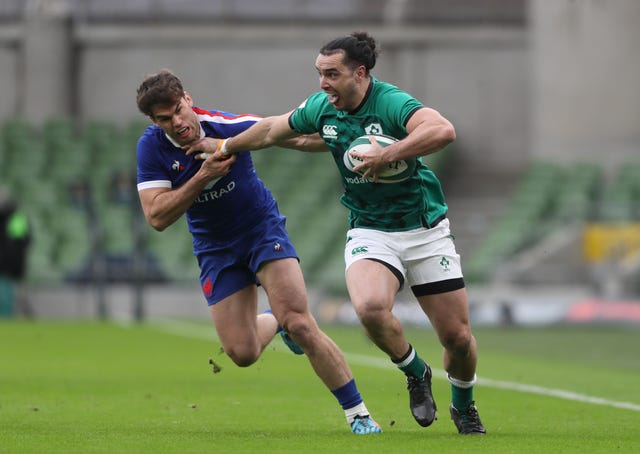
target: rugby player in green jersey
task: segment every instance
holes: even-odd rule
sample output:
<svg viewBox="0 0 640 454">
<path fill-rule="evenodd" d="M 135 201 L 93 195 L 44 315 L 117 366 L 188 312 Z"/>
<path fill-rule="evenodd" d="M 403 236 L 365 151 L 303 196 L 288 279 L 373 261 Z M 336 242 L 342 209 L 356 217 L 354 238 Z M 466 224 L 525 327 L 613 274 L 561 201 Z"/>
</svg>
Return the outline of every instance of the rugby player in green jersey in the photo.
<svg viewBox="0 0 640 454">
<path fill-rule="evenodd" d="M 225 140 L 206 138 L 184 149 L 189 153 L 216 153 L 221 159 L 240 150 L 266 148 L 281 140 L 303 134 L 320 133 L 330 151 L 341 174 L 344 191 L 341 201 L 350 211 L 350 225 L 345 248 L 346 282 L 352 304 L 367 334 L 406 376 L 411 414 L 421 426 L 429 426 L 438 416 L 431 389 L 431 369 L 405 337 L 401 323 L 392 311 L 396 295 L 407 283 L 434 328 L 444 349 L 443 361 L 451 386 L 452 396 L 449 412 L 460 434 L 485 434 L 473 397 L 473 387 L 476 381 L 477 347 L 469 322 L 468 301 L 460 261 L 453 242 L 442 188 L 435 174 L 421 161 L 421 157 L 441 150 L 455 139 L 455 131 L 451 123 L 435 110 L 427 107 L 407 93 L 392 85 L 378 80 L 370 74 L 378 54 L 375 40 L 364 31 L 332 40 L 322 47 L 315 62 L 321 91 L 312 95 L 292 112 L 263 119 L 239 135 Z M 350 144 L 361 135 L 388 135 L 399 140 L 383 148 L 373 140 L 368 150 L 349 152 Z M 385 181 L 380 177 L 390 164 L 402 161 L 415 170 L 400 181 Z M 360 162 L 353 167 L 351 157 Z"/>
</svg>

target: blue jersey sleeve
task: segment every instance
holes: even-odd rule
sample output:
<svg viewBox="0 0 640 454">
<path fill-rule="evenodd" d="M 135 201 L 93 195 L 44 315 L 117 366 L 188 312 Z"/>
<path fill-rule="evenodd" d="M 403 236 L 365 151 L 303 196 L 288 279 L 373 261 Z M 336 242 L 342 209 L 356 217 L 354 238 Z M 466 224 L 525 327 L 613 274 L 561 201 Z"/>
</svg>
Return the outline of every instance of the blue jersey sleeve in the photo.
<svg viewBox="0 0 640 454">
<path fill-rule="evenodd" d="M 171 178 L 170 171 L 171 167 L 167 166 L 165 162 L 158 159 L 158 149 L 164 148 L 160 139 L 161 131 L 159 127 L 153 125 L 148 127 L 138 141 L 136 150 L 137 162 L 137 182 L 140 189 L 147 187 L 171 187 Z"/>
</svg>

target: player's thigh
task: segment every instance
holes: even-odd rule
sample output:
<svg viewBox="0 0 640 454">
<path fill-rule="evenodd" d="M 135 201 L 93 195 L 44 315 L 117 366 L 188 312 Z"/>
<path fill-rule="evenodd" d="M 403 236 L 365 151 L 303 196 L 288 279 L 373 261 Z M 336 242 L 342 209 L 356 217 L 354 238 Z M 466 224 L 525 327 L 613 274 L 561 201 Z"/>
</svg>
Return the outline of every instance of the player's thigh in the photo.
<svg viewBox="0 0 640 454">
<path fill-rule="evenodd" d="M 459 289 L 442 293 L 422 296 L 418 298 L 420 305 L 427 316 L 442 341 L 470 332 L 468 302 L 466 288 Z"/>
<path fill-rule="evenodd" d="M 379 310 L 390 310 L 396 294 L 404 283 L 405 278 L 403 265 L 399 257 L 397 241 L 398 233 L 391 233 L 368 229 L 355 228 L 348 231 L 344 254 L 346 269 L 346 283 L 352 303 L 358 315 L 362 317 L 364 311 L 369 312 Z"/>
<path fill-rule="evenodd" d="M 278 320 L 282 320 L 285 313 L 292 311 L 300 313 L 304 313 L 308 312 L 308 307 L 306 289 L 302 271 L 297 258 L 283 258 L 285 259 L 271 260 L 263 263 L 257 274 L 258 278 L 268 297 L 270 306 Z"/>
<path fill-rule="evenodd" d="M 209 307 L 210 313 L 223 347 L 247 343 L 252 344 L 258 339 L 257 328 L 257 298 L 258 300 L 257 287 L 254 285 L 248 285 L 242 289 L 228 296 Z"/>
<path fill-rule="evenodd" d="M 378 261 L 365 258 L 352 262 L 346 272 L 346 282 L 349 294 L 353 305 L 357 313 L 360 314 L 366 311 L 379 310 L 391 310 L 395 296 L 400 287 L 400 282 L 395 274 L 390 270 L 388 266 Z"/>
</svg>

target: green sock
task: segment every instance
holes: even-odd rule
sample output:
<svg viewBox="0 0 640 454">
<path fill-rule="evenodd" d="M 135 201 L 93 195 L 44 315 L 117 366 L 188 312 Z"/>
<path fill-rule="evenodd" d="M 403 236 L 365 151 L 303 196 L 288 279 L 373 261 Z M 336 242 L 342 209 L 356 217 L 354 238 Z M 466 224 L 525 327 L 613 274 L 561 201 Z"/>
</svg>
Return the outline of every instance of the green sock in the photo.
<svg viewBox="0 0 640 454">
<path fill-rule="evenodd" d="M 409 344 L 409 350 L 403 357 L 398 360 L 392 360 L 400 370 L 404 372 L 406 376 L 411 376 L 420 379 L 424 377 L 426 370 L 426 364 L 418 355 L 414 348 Z"/>
<path fill-rule="evenodd" d="M 473 401 L 473 387 L 467 388 L 466 389 L 457 387 L 455 385 L 451 385 L 452 395 L 452 405 L 459 411 L 464 412 Z"/>
<path fill-rule="evenodd" d="M 456 379 L 448 375 L 448 378 L 451 384 L 452 400 L 452 404 L 459 412 L 464 412 L 473 401 L 473 387 L 476 381 L 475 375 L 472 381 L 468 382 Z"/>
</svg>

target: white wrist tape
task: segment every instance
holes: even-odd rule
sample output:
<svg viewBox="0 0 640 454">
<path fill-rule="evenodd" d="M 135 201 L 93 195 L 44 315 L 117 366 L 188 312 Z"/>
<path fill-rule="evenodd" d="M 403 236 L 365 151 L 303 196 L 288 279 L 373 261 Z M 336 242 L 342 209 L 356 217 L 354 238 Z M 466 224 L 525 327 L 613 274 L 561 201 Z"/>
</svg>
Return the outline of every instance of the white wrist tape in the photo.
<svg viewBox="0 0 640 454">
<path fill-rule="evenodd" d="M 228 139 L 225 139 L 221 141 L 218 146 L 218 150 L 225 156 L 229 156 L 230 154 L 227 150 L 226 144 Z"/>
</svg>

